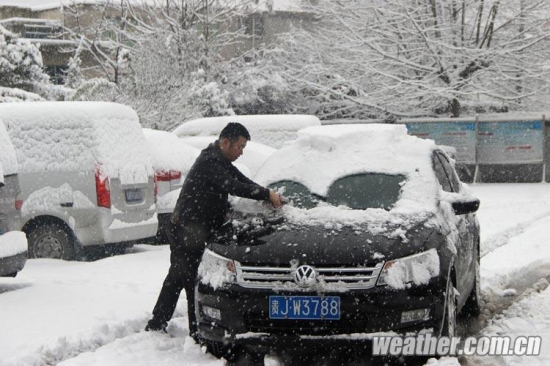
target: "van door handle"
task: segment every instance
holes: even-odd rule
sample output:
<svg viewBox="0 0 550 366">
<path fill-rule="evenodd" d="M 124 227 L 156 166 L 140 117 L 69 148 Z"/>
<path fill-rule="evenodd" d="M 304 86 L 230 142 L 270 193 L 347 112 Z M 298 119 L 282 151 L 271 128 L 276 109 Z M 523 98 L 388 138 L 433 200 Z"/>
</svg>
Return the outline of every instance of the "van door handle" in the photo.
<svg viewBox="0 0 550 366">
<path fill-rule="evenodd" d="M 73 202 L 68 202 L 64 203 L 60 203 L 60 206 L 63 207 L 73 207 Z"/>
</svg>

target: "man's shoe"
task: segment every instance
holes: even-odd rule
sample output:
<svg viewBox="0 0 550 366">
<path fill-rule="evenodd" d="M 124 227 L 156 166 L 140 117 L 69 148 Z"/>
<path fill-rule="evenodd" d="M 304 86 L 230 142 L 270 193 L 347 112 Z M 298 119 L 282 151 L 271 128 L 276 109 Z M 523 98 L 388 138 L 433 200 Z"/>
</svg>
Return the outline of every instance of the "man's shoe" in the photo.
<svg viewBox="0 0 550 366">
<path fill-rule="evenodd" d="M 152 319 L 148 321 L 148 323 L 145 328 L 145 331 L 161 331 L 165 333 L 167 333 L 166 326 L 167 328 L 167 322 L 157 322 Z"/>
</svg>

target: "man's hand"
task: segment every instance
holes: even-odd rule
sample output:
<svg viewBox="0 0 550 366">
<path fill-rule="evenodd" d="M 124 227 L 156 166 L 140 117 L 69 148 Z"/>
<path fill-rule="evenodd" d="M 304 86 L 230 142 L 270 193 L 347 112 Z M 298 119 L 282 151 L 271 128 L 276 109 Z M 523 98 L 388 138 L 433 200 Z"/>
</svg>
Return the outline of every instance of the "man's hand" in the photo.
<svg viewBox="0 0 550 366">
<path fill-rule="evenodd" d="M 273 207 L 278 208 L 282 207 L 283 205 L 283 201 L 282 203 L 281 197 L 278 193 L 273 190 L 270 190 L 270 195 L 269 200 L 273 206 Z"/>
</svg>

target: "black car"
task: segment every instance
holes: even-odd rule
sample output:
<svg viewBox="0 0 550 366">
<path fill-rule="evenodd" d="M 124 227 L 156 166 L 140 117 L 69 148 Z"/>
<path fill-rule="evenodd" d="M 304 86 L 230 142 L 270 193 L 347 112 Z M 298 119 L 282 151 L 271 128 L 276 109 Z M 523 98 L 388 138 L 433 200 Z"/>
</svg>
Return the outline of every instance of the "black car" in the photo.
<svg viewBox="0 0 550 366">
<path fill-rule="evenodd" d="M 299 138 L 273 154 L 256 175 L 256 181 L 278 189 L 292 202 L 276 213 L 248 200 L 242 200 L 235 208 L 243 214 L 226 227 L 207 248 L 202 260 L 196 289 L 197 313 L 200 337 L 210 352 L 219 357 L 231 358 L 242 349 L 267 350 L 282 347 L 301 347 L 341 341 L 367 343 L 373 333 L 406 334 L 413 332 L 428 332 L 438 335 L 454 335 L 457 313 L 462 312 L 474 315 L 479 312 L 480 291 L 479 278 L 479 225 L 475 215 L 479 202 L 458 179 L 452 159 L 431 141 L 408 136 L 404 125 L 341 125 L 310 128 L 302 131 Z"/>
</svg>

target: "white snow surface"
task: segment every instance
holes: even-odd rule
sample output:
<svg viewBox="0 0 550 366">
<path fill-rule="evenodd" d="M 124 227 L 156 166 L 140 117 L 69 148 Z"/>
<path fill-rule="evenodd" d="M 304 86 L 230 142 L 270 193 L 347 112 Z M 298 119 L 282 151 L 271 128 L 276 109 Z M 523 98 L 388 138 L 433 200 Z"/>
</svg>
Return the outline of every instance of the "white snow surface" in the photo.
<svg viewBox="0 0 550 366">
<path fill-rule="evenodd" d="M 32 215 L 33 212 L 43 212 L 47 211 L 54 212 L 58 210 L 61 204 L 66 203 L 73 203 L 73 209 L 79 209 L 94 208 L 97 206 L 87 198 L 85 194 L 80 191 L 74 191 L 70 185 L 65 183 L 58 188 L 46 187 L 32 192 L 24 202 L 21 210 L 23 216 L 27 216 Z"/>
<path fill-rule="evenodd" d="M 11 231 L 0 235 L 0 258 L 4 258 L 16 255 L 27 251 L 28 246 L 27 242 L 26 233 L 19 231 Z"/>
<path fill-rule="evenodd" d="M 18 168 L 16 154 L 14 148 L 7 131 L 4 125 L 0 119 L 0 181 L 3 181 L 3 175 L 10 175 L 18 173 Z"/>
<path fill-rule="evenodd" d="M 30 259 L 16 278 L 0 278 L 0 322 L 4 331 L 0 332 L 0 364 L 5 365 L 167 365 L 224 365 L 224 362 L 204 353 L 188 335 L 185 294 L 181 295 L 174 317 L 168 328 L 168 334 L 142 331 L 156 300 L 169 265 L 169 246 L 138 245 L 126 254 L 91 262 L 69 262 L 47 259 Z M 481 227 L 481 247 L 485 254 L 481 262 L 483 297 L 494 305 L 504 298 L 499 293 L 511 295 L 517 294 L 517 301 L 500 315 L 494 316 L 488 326 L 475 335 L 541 336 L 543 347 L 541 355 L 528 357 L 469 356 L 463 362 L 454 357 L 432 358 L 426 365 L 550 365 L 550 349 L 543 345 L 550 344 L 550 289 L 543 285 L 549 272 L 542 270 L 531 271 L 530 267 L 534 265 L 539 269 L 550 266 L 550 239 L 542 234 L 550 217 L 550 183 L 535 184 L 474 184 L 469 187 L 475 196 L 480 198 L 481 204 L 478 214 Z M 282 362 L 276 355 L 265 359 L 264 364 L 272 366 L 282 366 Z M 526 287 L 533 288 L 533 284 L 538 284 L 537 290 L 524 292 Z"/>
<path fill-rule="evenodd" d="M 31 103 L 14 103 L 0 104 L 0 114 L 15 147 L 20 173 L 46 171 L 72 171 L 93 170 L 95 164 L 101 164 L 101 174 L 110 178 L 119 178 L 122 184 L 146 183 L 153 172 L 151 160 L 137 114 L 129 107 L 120 104 L 101 102 L 35 102 Z"/>
<path fill-rule="evenodd" d="M 317 117 L 310 115 L 238 115 L 233 116 L 227 116 L 203 118 L 193 120 L 185 122 L 174 130 L 173 132 L 180 137 L 201 136 L 218 136 L 223 128 L 230 122 L 238 122 L 242 124 L 247 128 L 251 135 L 251 140 L 257 142 L 276 148 L 283 146 L 285 142 L 294 140 L 297 136 L 297 131 L 303 128 L 314 126 L 320 126 L 321 122 Z"/>
<path fill-rule="evenodd" d="M 195 161 L 201 151 L 192 145 L 187 143 L 171 132 L 162 131 L 145 128 L 143 130 L 152 159 L 154 170 L 177 170 L 181 172 L 182 176 L 186 176 L 189 170 Z"/>
</svg>

